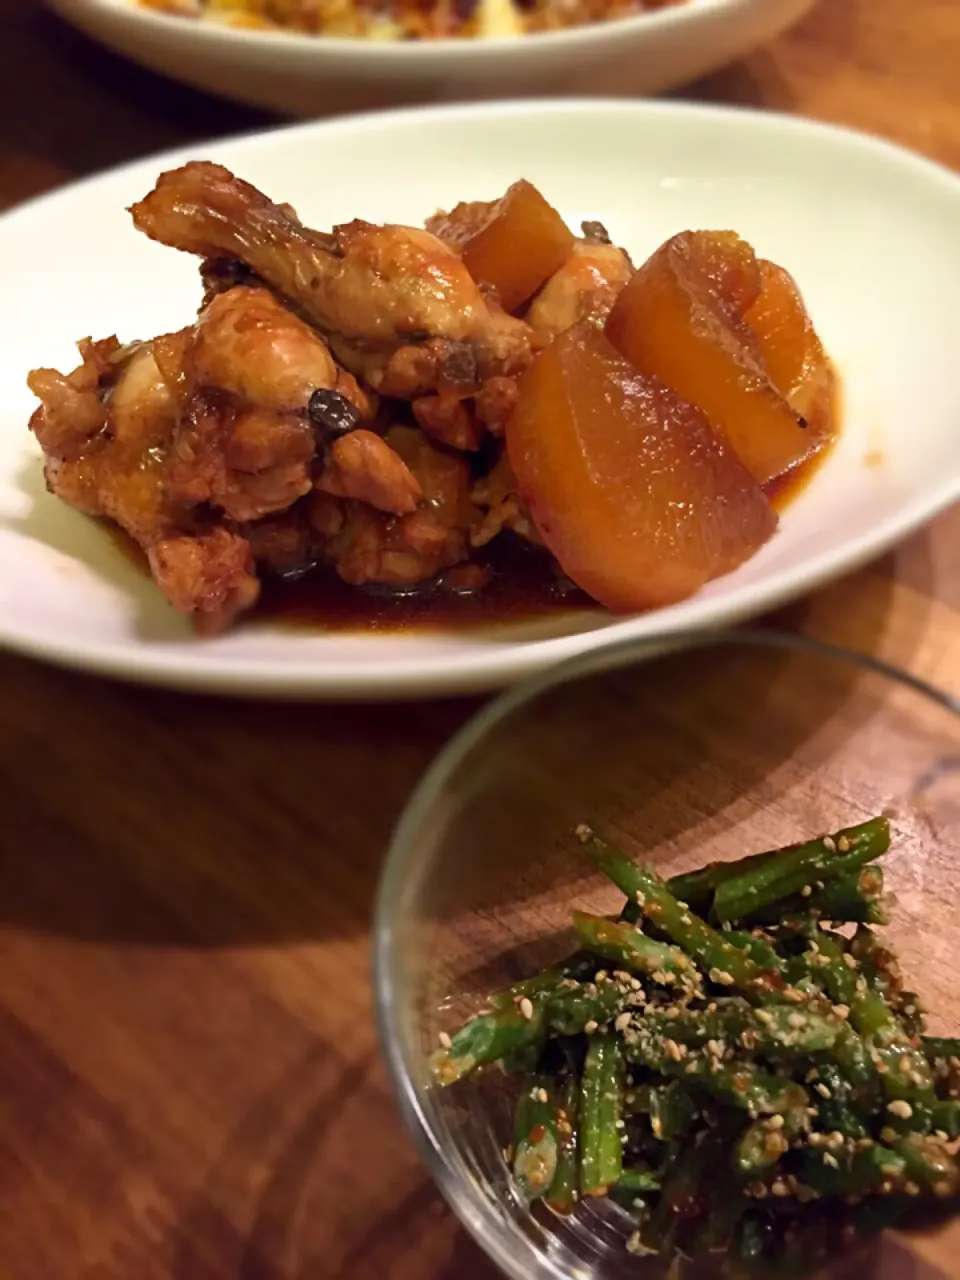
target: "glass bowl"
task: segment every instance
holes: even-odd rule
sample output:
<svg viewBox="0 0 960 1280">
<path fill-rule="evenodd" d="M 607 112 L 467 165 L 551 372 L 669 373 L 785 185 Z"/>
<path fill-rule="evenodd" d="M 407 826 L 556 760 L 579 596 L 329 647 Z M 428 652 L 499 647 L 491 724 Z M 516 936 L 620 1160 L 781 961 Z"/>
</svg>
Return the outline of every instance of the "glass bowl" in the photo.
<svg viewBox="0 0 960 1280">
<path fill-rule="evenodd" d="M 432 1084 L 427 1062 L 440 1037 L 481 1006 L 487 995 L 574 951 L 569 925 L 572 908 L 603 913 L 619 910 L 623 898 L 585 860 L 573 832 L 581 822 L 667 876 L 713 860 L 725 860 L 822 834 L 884 812 L 891 817 L 895 840 L 883 864 L 894 901 L 890 938 L 901 957 L 909 987 L 919 989 L 935 1032 L 958 1031 L 960 1018 L 953 1016 L 960 951 L 960 711 L 957 701 L 906 674 L 862 656 L 775 632 L 735 632 L 689 637 L 654 660 L 650 644 L 613 647 L 564 665 L 490 703 L 451 741 L 421 782 L 395 832 L 379 891 L 375 931 L 375 970 L 381 1036 L 402 1113 L 446 1199 L 489 1256 L 514 1280 L 606 1280 L 657 1274 L 662 1264 L 630 1255 L 624 1244 L 632 1228 L 628 1214 L 604 1200 L 585 1202 L 567 1219 L 528 1208 L 512 1187 L 502 1153 L 512 1136 L 512 1098 L 502 1077 L 489 1075 L 442 1090 Z M 679 1274 L 706 1275 L 702 1265 Z"/>
</svg>

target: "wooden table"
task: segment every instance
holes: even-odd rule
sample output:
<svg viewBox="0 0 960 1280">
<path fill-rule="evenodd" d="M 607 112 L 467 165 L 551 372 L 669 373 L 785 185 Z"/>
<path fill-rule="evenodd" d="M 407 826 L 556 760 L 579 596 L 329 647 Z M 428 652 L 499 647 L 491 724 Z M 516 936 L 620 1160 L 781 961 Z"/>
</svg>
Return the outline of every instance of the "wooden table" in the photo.
<svg viewBox="0 0 960 1280">
<path fill-rule="evenodd" d="M 3 656 L 0 678 L 0 1277 L 16 1280 L 490 1280 L 494 1271 L 454 1222 L 420 1167 L 393 1107 L 375 1041 L 369 981 L 369 917 L 377 871 L 393 821 L 425 765 L 472 708 L 472 703 L 329 709 L 230 704 L 116 686 Z M 875 130 L 960 169 L 960 7 L 955 0 L 825 0 L 807 20 L 774 45 L 695 88 L 698 96 L 790 110 Z M 264 118 L 172 85 L 93 48 L 24 0 L 6 0 L 1 14 L 3 110 L 0 150 L 0 199 L 6 205 L 83 174 L 166 146 L 256 126 Z M 785 611 L 787 624 L 888 656 L 959 691 L 960 510 L 954 510 L 872 566 Z M 956 1255 L 940 1250 L 945 1274 L 960 1275 Z"/>
</svg>

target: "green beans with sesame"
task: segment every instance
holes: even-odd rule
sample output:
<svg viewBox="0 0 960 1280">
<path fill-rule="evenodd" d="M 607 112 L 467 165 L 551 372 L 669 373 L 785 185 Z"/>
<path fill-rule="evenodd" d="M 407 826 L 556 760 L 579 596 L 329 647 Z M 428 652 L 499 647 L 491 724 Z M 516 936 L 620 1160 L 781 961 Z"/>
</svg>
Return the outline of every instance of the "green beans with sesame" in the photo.
<svg viewBox="0 0 960 1280">
<path fill-rule="evenodd" d="M 736 1266 L 782 1264 L 795 1275 L 833 1249 L 838 1226 L 857 1238 L 917 1205 L 948 1199 L 960 1191 L 960 1170 L 953 1148 L 960 1134 L 960 1038 L 927 1036 L 923 1003 L 904 986 L 896 959 L 874 928 L 886 920 L 883 870 L 873 864 L 889 844 L 889 826 L 882 817 L 800 844 L 666 880 L 627 858 L 584 827 L 576 832 L 585 854 L 628 899 L 618 918 L 572 912 L 579 952 L 491 996 L 479 1014 L 442 1036 L 431 1063 L 437 1085 L 451 1085 L 496 1063 L 521 1080 L 508 1156 L 514 1187 L 539 1213 L 576 1214 L 582 1198 L 610 1197 L 611 1211 L 630 1223 L 632 1251 L 695 1257 L 726 1247 Z M 857 926 L 853 937 L 829 924 Z"/>
</svg>

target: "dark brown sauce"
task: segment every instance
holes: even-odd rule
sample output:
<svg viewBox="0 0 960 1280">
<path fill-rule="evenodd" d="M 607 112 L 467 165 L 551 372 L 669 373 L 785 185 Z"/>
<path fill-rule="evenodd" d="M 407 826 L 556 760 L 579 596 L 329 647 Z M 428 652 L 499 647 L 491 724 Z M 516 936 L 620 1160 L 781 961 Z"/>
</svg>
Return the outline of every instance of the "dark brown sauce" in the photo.
<svg viewBox="0 0 960 1280">
<path fill-rule="evenodd" d="M 471 592 L 458 592 L 445 587 L 442 581 L 403 591 L 382 587 L 359 587 L 347 585 L 329 568 L 319 567 L 294 580 L 265 579 L 261 598 L 250 617 L 321 630 L 382 632 L 471 629 L 566 615 L 580 610 L 602 611 L 595 602 L 561 575 L 549 554 L 508 533 L 499 535 L 478 560 L 489 569 L 491 577 L 481 589 Z"/>
</svg>

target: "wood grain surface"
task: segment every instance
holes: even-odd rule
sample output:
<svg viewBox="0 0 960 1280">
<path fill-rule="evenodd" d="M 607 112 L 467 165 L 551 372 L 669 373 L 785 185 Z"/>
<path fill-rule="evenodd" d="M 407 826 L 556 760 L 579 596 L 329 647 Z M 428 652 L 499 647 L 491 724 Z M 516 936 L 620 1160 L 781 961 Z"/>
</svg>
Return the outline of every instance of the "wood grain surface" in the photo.
<svg viewBox="0 0 960 1280">
<path fill-rule="evenodd" d="M 19 1280 L 493 1280 L 493 1269 L 454 1221 L 421 1168 L 394 1109 L 374 1038 L 369 977 L 369 919 L 377 872 L 391 827 L 423 768 L 476 704 L 335 708 L 257 707 L 126 688 L 2 656 L 0 674 L 0 1278 Z M 960 169 L 960 4 L 955 0 L 823 0 L 806 21 L 773 45 L 693 88 L 695 96 L 799 112 L 880 132 Z M 6 206 L 72 178 L 170 145 L 254 127 L 267 118 L 169 84 L 93 47 L 26 0 L 5 0 L 0 8 L 0 201 Z M 960 511 L 954 509 L 892 554 L 778 615 L 781 624 L 886 656 L 960 693 Z M 960 1274 L 960 1250 L 934 1237 L 884 1257 L 882 1278 Z"/>
</svg>

